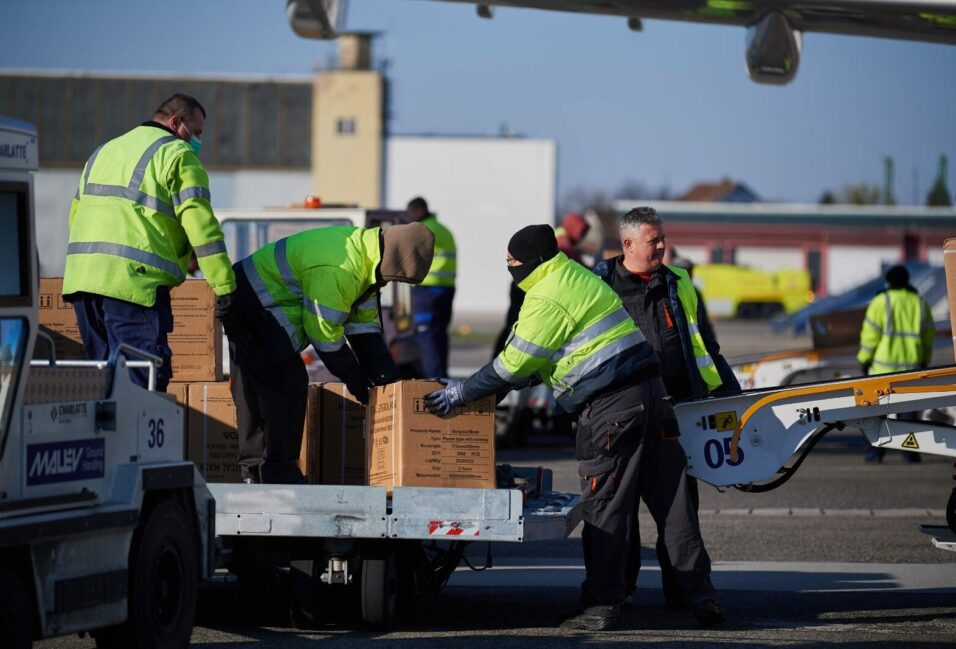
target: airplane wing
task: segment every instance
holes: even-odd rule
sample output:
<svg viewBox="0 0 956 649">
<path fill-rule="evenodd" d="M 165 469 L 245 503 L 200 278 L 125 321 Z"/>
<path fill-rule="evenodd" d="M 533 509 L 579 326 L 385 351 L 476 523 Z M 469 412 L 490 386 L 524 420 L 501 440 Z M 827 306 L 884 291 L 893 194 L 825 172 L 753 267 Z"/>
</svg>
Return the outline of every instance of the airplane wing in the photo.
<svg viewBox="0 0 956 649">
<path fill-rule="evenodd" d="M 495 0 L 484 2 L 473 0 L 442 0 L 488 6 L 502 6 L 597 14 L 645 19 L 661 19 L 743 26 L 752 26 L 771 12 L 782 14 L 793 29 L 803 32 L 818 32 L 870 36 L 956 44 L 956 0 L 670 0 Z"/>
</svg>

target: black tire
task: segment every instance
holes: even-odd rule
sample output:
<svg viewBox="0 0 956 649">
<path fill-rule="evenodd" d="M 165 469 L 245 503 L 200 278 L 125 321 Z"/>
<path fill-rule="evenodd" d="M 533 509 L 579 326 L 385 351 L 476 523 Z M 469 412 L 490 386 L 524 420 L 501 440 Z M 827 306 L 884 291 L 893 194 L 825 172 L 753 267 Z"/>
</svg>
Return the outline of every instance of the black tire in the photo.
<svg viewBox="0 0 956 649">
<path fill-rule="evenodd" d="M 956 533 L 956 488 L 953 488 L 947 503 L 946 510 L 946 519 L 948 526 L 952 532 Z"/>
<path fill-rule="evenodd" d="M 0 643 L 13 649 L 29 649 L 32 645 L 33 621 L 33 613 L 32 598 L 20 577 L 13 571 L 5 567 L 0 567 Z"/>
<path fill-rule="evenodd" d="M 176 503 L 167 500 L 157 504 L 135 533 L 130 553 L 128 619 L 124 624 L 97 631 L 93 635 L 100 649 L 180 649 L 189 645 L 196 611 L 198 564 L 198 551 L 193 526 L 188 515 Z"/>
<path fill-rule="evenodd" d="M 383 558 L 367 558 L 362 561 L 361 596 L 362 612 L 362 618 L 367 624 L 382 628 L 391 628 L 395 622 L 398 599 L 398 571 L 393 557 L 388 556 Z"/>
</svg>

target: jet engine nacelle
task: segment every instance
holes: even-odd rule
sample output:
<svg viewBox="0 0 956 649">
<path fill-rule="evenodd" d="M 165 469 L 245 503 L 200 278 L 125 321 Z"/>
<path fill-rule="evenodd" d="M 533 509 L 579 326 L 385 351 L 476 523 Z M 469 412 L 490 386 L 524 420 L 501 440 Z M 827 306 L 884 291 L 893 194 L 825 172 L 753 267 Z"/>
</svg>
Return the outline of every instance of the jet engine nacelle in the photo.
<svg viewBox="0 0 956 649">
<path fill-rule="evenodd" d="M 779 13 L 768 13 L 747 29 L 747 42 L 746 61 L 749 76 L 754 82 L 781 85 L 789 83 L 795 76 L 798 68 L 802 43 L 802 34 L 791 27 L 786 17 Z"/>
<path fill-rule="evenodd" d="M 288 21 L 293 31 L 300 37 L 315 39 L 333 39 L 338 36 L 340 27 L 343 25 L 347 8 L 347 0 L 287 0 L 286 12 Z"/>
</svg>

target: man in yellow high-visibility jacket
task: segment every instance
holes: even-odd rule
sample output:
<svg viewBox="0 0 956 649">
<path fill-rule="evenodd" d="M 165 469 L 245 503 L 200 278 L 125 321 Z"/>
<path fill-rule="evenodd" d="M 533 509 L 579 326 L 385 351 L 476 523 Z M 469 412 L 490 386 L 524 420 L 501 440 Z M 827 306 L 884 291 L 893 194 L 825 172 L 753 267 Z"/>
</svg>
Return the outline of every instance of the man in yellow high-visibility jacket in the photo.
<svg viewBox="0 0 956 649">
<path fill-rule="evenodd" d="M 457 261 L 457 250 L 454 238 L 450 230 L 438 221 L 434 214 L 430 213 L 426 200 L 417 196 L 408 203 L 406 213 L 411 222 L 420 222 L 435 235 L 435 250 L 431 268 L 421 284 L 412 288 L 412 300 L 413 322 L 416 334 L 416 340 L 421 356 L 422 373 L 426 377 L 446 377 L 448 373 L 449 340 L 448 331 L 452 316 L 452 308 L 455 292 Z"/>
<path fill-rule="evenodd" d="M 226 251 L 223 234 L 211 208 L 207 174 L 198 157 L 206 112 L 195 98 L 177 93 L 162 103 L 151 120 L 100 146 L 86 164 L 69 215 L 70 233 L 63 283 L 63 297 L 73 304 L 83 342 L 89 358 L 105 360 L 124 342 L 164 360 L 158 372 L 156 388 L 164 392 L 172 375 L 167 335 L 174 329 L 169 290 L 184 281 L 190 258 L 195 254 L 203 274 L 217 296 L 217 316 L 229 313 L 236 282 Z M 130 370 L 134 382 L 146 387 L 148 371 Z"/>
<path fill-rule="evenodd" d="M 232 367 L 231 391 L 236 404 L 240 444 L 240 467 L 244 481 L 270 483 L 297 483 L 305 481 L 296 463 L 299 454 L 307 401 L 308 374 L 299 353 L 311 343 L 328 370 L 345 383 L 352 395 L 366 404 L 370 386 L 390 383 L 401 377 L 383 339 L 379 305 L 379 291 L 389 280 L 416 284 L 424 278 L 432 261 L 434 237 L 422 224 L 395 225 L 387 229 L 335 226 L 307 230 L 270 244 L 234 265 L 237 279 L 236 314 L 223 320 L 229 338 Z"/>
<path fill-rule="evenodd" d="M 465 402 L 542 381 L 551 387 L 558 405 L 568 412 L 580 412 L 576 434 L 576 457 L 582 492 L 583 548 L 587 577 L 582 585 L 581 612 L 562 623 L 563 628 L 606 631 L 619 625 L 620 604 L 624 598 L 629 525 L 637 493 L 648 491 L 651 482 L 662 481 L 651 506 L 672 556 L 691 556 L 697 565 L 678 574 L 689 605 L 696 607 L 717 600 L 709 575 L 711 565 L 699 533 L 684 525 L 679 535 L 670 524 L 677 515 L 698 521 L 686 492 L 686 457 L 679 445 L 666 442 L 662 422 L 675 420 L 661 377 L 659 359 L 612 289 L 595 275 L 560 252 L 552 227 L 536 224 L 518 231 L 509 242 L 507 263 L 516 285 L 527 294 L 504 350 L 495 359 L 465 381 L 449 381 L 446 387 L 427 396 L 425 406 L 435 414 L 450 415 Z M 662 463 L 684 467 L 665 476 L 659 468 Z"/>
<path fill-rule="evenodd" d="M 889 269 L 885 275 L 886 289 L 878 293 L 869 304 L 860 335 L 860 349 L 857 356 L 864 372 L 873 375 L 911 370 L 928 367 L 932 357 L 935 328 L 930 307 L 910 284 L 909 274 L 905 266 L 897 265 Z M 882 461 L 885 452 L 884 448 L 870 448 L 866 455 L 867 461 Z M 898 414 L 899 419 L 913 421 L 918 419 L 919 412 Z M 903 461 L 917 462 L 921 459 L 917 453 L 906 452 Z"/>
</svg>

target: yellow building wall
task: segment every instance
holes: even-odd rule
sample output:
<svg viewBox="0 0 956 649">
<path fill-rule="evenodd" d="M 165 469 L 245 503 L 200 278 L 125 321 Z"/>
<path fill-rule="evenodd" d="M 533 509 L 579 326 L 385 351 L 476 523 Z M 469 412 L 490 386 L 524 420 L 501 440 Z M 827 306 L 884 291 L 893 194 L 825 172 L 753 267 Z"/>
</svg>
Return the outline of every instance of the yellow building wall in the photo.
<svg viewBox="0 0 956 649">
<path fill-rule="evenodd" d="M 324 203 L 346 203 L 368 208 L 380 208 L 382 199 L 384 80 L 382 73 L 366 70 L 332 70 L 317 73 L 314 84 L 313 109 L 312 173 L 314 190 Z"/>
</svg>

